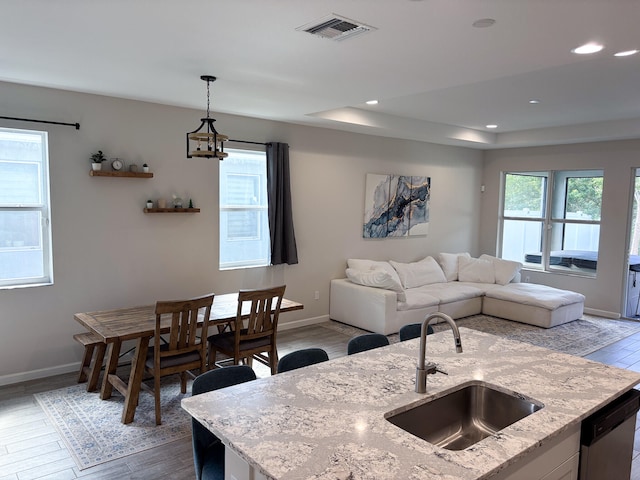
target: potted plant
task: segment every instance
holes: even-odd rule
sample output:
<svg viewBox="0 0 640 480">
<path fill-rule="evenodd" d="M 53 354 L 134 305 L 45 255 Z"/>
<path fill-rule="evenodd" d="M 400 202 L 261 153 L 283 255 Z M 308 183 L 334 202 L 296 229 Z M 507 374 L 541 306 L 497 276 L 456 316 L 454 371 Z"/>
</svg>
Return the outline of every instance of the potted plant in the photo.
<svg viewBox="0 0 640 480">
<path fill-rule="evenodd" d="M 153 208 L 153 202 L 150 198 L 149 200 L 147 200 L 146 204 L 146 208 L 150 209 Z"/>
<path fill-rule="evenodd" d="M 149 167 L 147 163 L 144 163 L 143 166 L 143 171 L 144 173 L 148 173 L 149 171 Z"/>
<path fill-rule="evenodd" d="M 92 165 L 92 169 L 95 171 L 101 170 L 101 166 L 104 161 L 107 159 L 101 150 L 97 152 L 92 154 L 90 158 Z"/>
</svg>

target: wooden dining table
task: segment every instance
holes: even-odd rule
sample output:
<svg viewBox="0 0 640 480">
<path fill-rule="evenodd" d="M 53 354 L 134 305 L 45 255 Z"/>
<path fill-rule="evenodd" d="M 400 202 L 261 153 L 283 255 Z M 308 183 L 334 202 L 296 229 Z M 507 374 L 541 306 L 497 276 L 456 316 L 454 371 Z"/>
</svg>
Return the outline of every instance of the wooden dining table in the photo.
<svg viewBox="0 0 640 480">
<path fill-rule="evenodd" d="M 155 335 L 155 304 L 135 307 L 82 313 L 76 313 L 73 318 L 89 331 L 101 337 L 107 345 L 107 360 L 100 393 L 101 400 L 111 398 L 112 389 L 116 388 L 125 398 L 121 422 L 127 424 L 133 421 L 141 387 L 150 338 Z M 215 295 L 209 320 L 209 327 L 227 324 L 235 320 L 237 312 L 238 293 Z M 130 340 L 136 341 L 129 379 L 125 381 L 116 374 L 122 343 Z M 282 313 L 304 309 L 303 304 L 283 298 L 280 311 Z M 169 332 L 170 317 L 162 320 L 162 333 Z M 251 306 L 246 303 L 247 313 Z"/>
</svg>

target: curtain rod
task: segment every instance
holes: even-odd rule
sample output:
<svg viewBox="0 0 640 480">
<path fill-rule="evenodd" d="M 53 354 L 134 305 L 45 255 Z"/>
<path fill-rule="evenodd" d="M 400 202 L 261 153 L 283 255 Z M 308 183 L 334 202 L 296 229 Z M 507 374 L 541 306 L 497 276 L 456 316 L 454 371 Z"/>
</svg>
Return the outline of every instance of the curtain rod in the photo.
<svg viewBox="0 0 640 480">
<path fill-rule="evenodd" d="M 250 141 L 238 140 L 230 139 L 229 142 L 243 143 L 248 144 L 260 145 L 264 145 L 266 146 L 270 144 L 270 141 L 269 143 L 257 142 Z"/>
<path fill-rule="evenodd" d="M 14 117 L 0 116 L 0 119 L 14 120 L 19 121 L 32 122 L 58 125 L 71 126 L 75 127 L 76 131 L 80 129 L 80 123 L 70 123 L 60 122 L 41 120 L 21 118 Z"/>
</svg>

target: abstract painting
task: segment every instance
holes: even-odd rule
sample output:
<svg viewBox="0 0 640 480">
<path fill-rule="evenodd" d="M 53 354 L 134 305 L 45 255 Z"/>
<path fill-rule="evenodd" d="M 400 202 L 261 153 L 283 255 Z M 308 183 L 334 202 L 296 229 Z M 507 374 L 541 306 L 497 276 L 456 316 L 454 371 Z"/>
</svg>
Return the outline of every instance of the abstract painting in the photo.
<svg viewBox="0 0 640 480">
<path fill-rule="evenodd" d="M 420 176 L 411 176 L 389 175 L 367 174 L 365 190 L 365 209 L 363 231 L 363 238 L 379 238 L 424 235 L 428 234 L 430 190 L 431 182 L 430 177 Z"/>
</svg>

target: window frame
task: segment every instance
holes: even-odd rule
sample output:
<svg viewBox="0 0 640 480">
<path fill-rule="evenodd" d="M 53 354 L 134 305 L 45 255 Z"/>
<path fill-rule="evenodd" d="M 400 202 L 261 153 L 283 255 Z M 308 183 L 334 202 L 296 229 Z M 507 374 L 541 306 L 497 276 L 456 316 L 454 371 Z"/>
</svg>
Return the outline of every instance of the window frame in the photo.
<svg viewBox="0 0 640 480">
<path fill-rule="evenodd" d="M 566 225 L 594 225 L 601 226 L 602 218 L 602 194 L 600 198 L 600 211 L 599 220 L 567 218 L 568 182 L 572 179 L 579 178 L 602 178 L 604 183 L 604 171 L 600 169 L 571 170 L 513 171 L 503 171 L 501 177 L 501 183 L 498 234 L 498 248 L 499 256 L 503 258 L 505 247 L 505 221 L 538 222 L 541 226 L 541 259 L 539 268 L 535 263 L 525 261 L 525 258 L 517 260 L 524 264 L 524 268 L 529 270 L 593 278 L 597 277 L 597 267 L 591 272 L 589 268 L 572 270 L 561 266 L 554 266 L 551 261 L 551 252 L 557 250 L 552 247 L 560 242 L 563 248 L 566 237 Z M 537 176 L 545 179 L 542 198 L 543 206 L 541 210 L 543 216 L 538 217 L 510 215 L 505 215 L 507 175 Z M 598 230 L 597 254 L 599 252 L 601 229 Z M 562 215 L 557 214 L 562 211 Z"/>
<path fill-rule="evenodd" d="M 220 169 L 219 188 L 220 188 L 219 203 L 219 263 L 218 267 L 220 271 L 237 269 L 270 266 L 270 239 L 268 221 L 268 207 L 266 165 L 266 152 L 258 149 L 238 148 L 229 148 L 224 151 L 230 155 L 223 161 L 228 162 L 233 159 L 234 154 L 245 155 L 261 155 L 264 162 L 264 174 L 257 174 L 246 172 L 231 172 L 227 175 L 254 177 L 262 180 L 258 182 L 258 203 L 234 204 L 222 204 L 222 198 L 224 174 Z M 229 237 L 228 226 L 224 229 L 222 224 L 226 214 L 233 212 L 256 212 L 257 216 L 254 230 L 258 235 L 251 237 Z M 244 259 L 230 262 L 222 262 L 225 241 L 229 243 L 255 242 L 260 244 L 260 250 L 265 250 L 266 256 L 251 260 Z M 262 231 L 266 235 L 261 239 Z M 224 231 L 227 238 L 222 238 Z M 225 220 L 228 222 L 228 215 Z"/>
<path fill-rule="evenodd" d="M 53 268 L 50 186 L 49 150 L 48 132 L 39 130 L 5 128 L 0 126 L 0 133 L 36 136 L 40 137 L 40 141 L 42 156 L 38 161 L 22 160 L 17 160 L 9 158 L 0 158 L 0 163 L 7 163 L 36 164 L 38 168 L 38 178 L 37 183 L 39 202 L 22 203 L 18 202 L 0 202 L 0 213 L 9 212 L 38 212 L 40 217 L 39 236 L 39 248 L 42 252 L 42 276 L 35 276 L 7 279 L 0 279 L 0 289 L 21 288 L 54 284 Z M 0 246 L 0 249 L 21 251 L 38 250 L 38 247 L 28 246 Z"/>
</svg>

